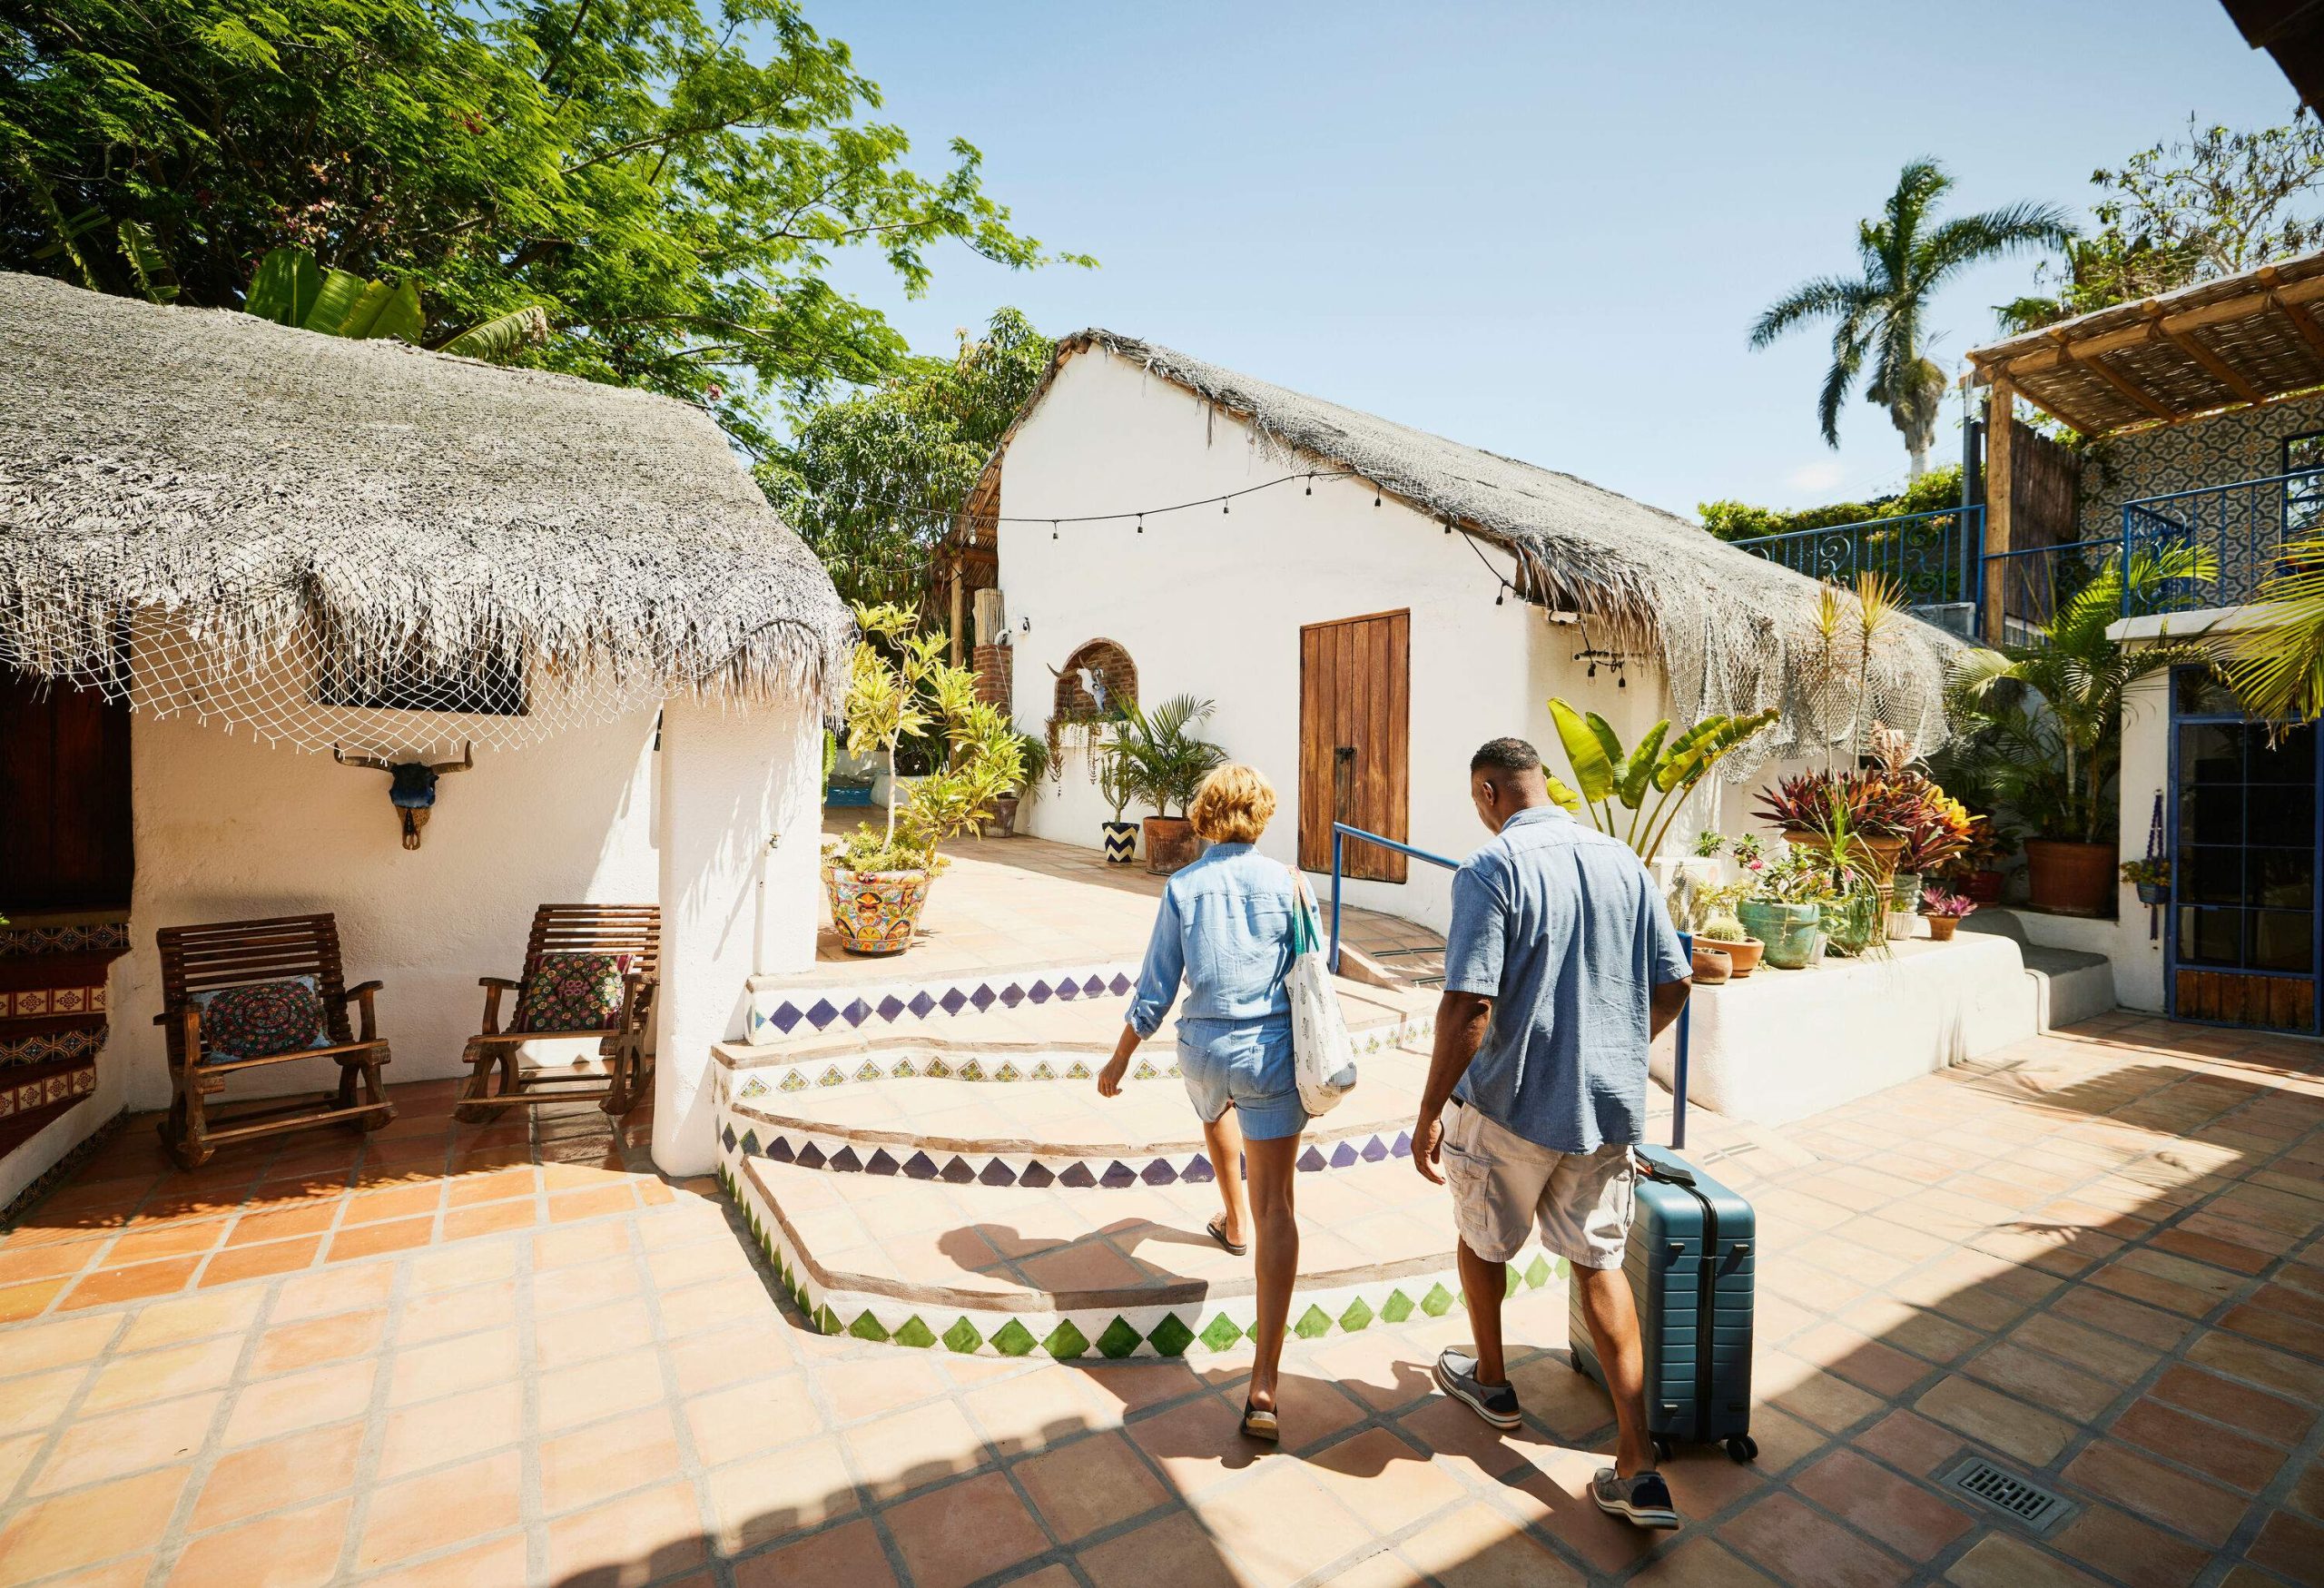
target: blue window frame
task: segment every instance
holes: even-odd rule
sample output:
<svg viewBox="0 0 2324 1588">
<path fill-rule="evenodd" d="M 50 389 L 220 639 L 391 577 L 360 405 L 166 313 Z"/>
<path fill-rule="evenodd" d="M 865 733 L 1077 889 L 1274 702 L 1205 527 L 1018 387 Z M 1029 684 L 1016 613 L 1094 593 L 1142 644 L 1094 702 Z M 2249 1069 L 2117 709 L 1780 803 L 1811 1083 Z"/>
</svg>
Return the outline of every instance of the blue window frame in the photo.
<svg viewBox="0 0 2324 1588">
<path fill-rule="evenodd" d="M 2180 668 L 2173 674 L 2171 746 L 2172 865 L 2168 972 L 2178 1012 L 2178 972 L 2182 969 L 2253 977 L 2317 980 L 2324 960 L 2324 912 L 2319 912 L 2319 856 L 2324 846 L 2318 800 L 2319 743 L 2317 725 L 2252 722 L 2207 668 Z M 2314 1030 L 2313 1012 L 2299 1030 Z"/>
</svg>

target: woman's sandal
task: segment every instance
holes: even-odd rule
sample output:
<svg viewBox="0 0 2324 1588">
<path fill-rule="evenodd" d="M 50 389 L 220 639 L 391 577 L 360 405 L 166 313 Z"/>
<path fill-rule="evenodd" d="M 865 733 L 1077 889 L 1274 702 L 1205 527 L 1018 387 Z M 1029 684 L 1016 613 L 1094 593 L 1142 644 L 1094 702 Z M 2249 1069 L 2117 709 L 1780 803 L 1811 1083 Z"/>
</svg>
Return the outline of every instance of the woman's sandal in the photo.
<svg viewBox="0 0 2324 1588">
<path fill-rule="evenodd" d="M 1271 1443 L 1279 1442 L 1279 1425 L 1276 1411 L 1258 1408 L 1246 1402 L 1239 1430 L 1246 1436 Z"/>
<path fill-rule="evenodd" d="M 1206 1227 L 1206 1231 L 1216 1242 L 1231 1254 L 1238 1257 L 1247 1255 L 1248 1246 L 1229 1241 L 1224 1232 L 1226 1216 L 1222 1213 L 1208 1222 Z"/>
</svg>

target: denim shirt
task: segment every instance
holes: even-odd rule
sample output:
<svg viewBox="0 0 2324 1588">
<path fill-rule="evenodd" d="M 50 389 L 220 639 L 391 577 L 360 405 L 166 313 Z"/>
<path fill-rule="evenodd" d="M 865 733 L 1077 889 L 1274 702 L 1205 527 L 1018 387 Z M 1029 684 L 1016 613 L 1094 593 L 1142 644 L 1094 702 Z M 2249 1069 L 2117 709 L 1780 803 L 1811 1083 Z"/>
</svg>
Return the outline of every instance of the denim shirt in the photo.
<svg viewBox="0 0 2324 1588">
<path fill-rule="evenodd" d="M 1144 1038 L 1153 1037 L 1172 1008 L 1183 975 L 1187 993 L 1180 1012 L 1181 1030 L 1206 1022 L 1279 1022 L 1288 1029 L 1289 1003 L 1285 981 L 1292 962 L 1293 880 L 1285 864 L 1259 856 L 1247 843 L 1214 843 L 1202 857 L 1172 875 L 1165 889 L 1127 1021 Z"/>
<path fill-rule="evenodd" d="M 1655 985 L 1688 979 L 1692 970 L 1649 873 L 1627 845 L 1545 805 L 1520 811 L 1455 873 L 1443 987 L 1492 999 L 1489 1029 L 1474 1060 L 1455 1087 L 1454 1097 L 1532 1143 L 1553 1150 L 1576 1153 L 1642 1140 L 1649 1071 L 1650 995 Z"/>
</svg>

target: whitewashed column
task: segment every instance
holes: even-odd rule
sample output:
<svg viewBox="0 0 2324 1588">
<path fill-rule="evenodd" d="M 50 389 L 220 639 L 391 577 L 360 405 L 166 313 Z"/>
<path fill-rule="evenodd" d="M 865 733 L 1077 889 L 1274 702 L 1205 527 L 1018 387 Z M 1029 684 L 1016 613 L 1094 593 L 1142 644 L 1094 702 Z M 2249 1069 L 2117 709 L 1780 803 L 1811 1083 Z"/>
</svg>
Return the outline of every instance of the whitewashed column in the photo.
<svg viewBox="0 0 2324 1588">
<path fill-rule="evenodd" d="M 753 972 L 802 968 L 813 957 L 820 812 L 820 725 L 810 708 L 796 703 L 741 708 L 675 698 L 665 704 L 662 724 L 659 821 L 662 988 L 657 1016 L 653 1153 L 656 1165 L 671 1175 L 707 1174 L 715 1161 L 712 1044 L 744 1036 L 748 979 Z"/>
</svg>

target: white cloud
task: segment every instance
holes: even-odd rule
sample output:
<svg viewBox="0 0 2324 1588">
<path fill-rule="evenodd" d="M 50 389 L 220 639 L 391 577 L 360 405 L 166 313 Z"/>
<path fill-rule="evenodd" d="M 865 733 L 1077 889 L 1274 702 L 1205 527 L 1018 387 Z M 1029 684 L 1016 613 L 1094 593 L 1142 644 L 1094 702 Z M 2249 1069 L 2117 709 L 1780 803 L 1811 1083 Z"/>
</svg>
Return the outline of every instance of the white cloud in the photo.
<svg viewBox="0 0 2324 1588">
<path fill-rule="evenodd" d="M 1795 489 L 1806 491 L 1826 491 L 1837 487 L 1844 477 L 1843 467 L 1837 461 L 1818 461 L 1795 469 L 1786 477 L 1787 484 Z"/>
</svg>

